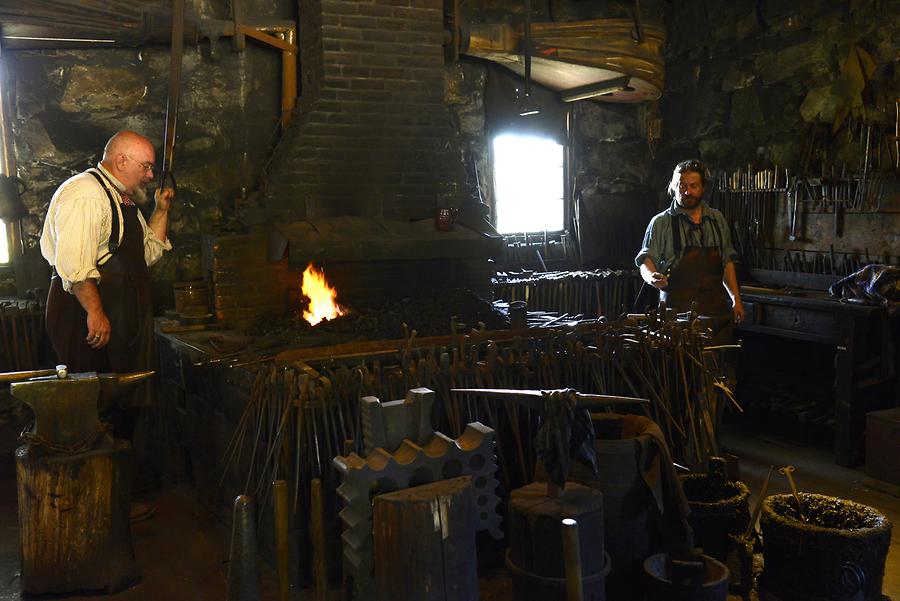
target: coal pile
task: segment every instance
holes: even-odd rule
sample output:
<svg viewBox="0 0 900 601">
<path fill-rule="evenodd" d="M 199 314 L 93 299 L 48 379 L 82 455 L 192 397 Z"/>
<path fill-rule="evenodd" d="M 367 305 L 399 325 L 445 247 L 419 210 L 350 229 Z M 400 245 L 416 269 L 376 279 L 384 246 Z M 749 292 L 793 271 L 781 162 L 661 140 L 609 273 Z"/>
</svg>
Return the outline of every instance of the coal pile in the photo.
<svg viewBox="0 0 900 601">
<path fill-rule="evenodd" d="M 467 332 L 483 323 L 486 330 L 504 329 L 509 327 L 508 316 L 470 290 L 461 288 L 439 291 L 431 291 L 402 298 L 368 303 L 359 302 L 348 306 L 349 314 L 311 326 L 302 317 L 303 306 L 295 313 L 274 319 L 270 318 L 259 321 L 246 332 L 252 335 L 270 336 L 296 342 L 300 346 L 323 345 L 359 340 L 401 339 L 414 330 L 419 337 L 451 334 L 451 321 L 457 326 L 457 333 Z"/>
</svg>

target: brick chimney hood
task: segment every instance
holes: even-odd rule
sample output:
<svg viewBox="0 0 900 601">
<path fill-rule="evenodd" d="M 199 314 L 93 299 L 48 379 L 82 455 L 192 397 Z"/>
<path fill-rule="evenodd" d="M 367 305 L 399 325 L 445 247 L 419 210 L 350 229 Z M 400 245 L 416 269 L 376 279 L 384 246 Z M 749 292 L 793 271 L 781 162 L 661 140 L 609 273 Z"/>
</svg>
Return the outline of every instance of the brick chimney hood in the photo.
<svg viewBox="0 0 900 601">
<path fill-rule="evenodd" d="M 302 80 L 299 114 L 275 154 L 263 192 L 265 220 L 283 222 L 351 216 L 407 221 L 431 217 L 438 206 L 456 206 L 467 196 L 465 167 L 456 134 L 444 105 L 443 0 L 300 0 L 300 45 Z"/>
</svg>

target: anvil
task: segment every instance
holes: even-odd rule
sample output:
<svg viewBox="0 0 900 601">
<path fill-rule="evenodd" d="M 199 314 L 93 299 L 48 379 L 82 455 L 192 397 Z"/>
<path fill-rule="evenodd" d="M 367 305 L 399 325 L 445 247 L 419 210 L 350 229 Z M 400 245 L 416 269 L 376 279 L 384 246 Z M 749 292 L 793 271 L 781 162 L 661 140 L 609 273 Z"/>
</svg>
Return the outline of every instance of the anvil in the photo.
<svg viewBox="0 0 900 601">
<path fill-rule="evenodd" d="M 35 414 L 35 420 L 30 434 L 41 438 L 54 445 L 62 447 L 74 447 L 86 440 L 93 434 L 101 431 L 99 415 L 111 406 L 116 399 L 156 373 L 152 371 L 123 374 L 90 372 L 73 374 L 64 374 L 65 378 L 53 375 L 12 383 L 10 389 L 12 395 L 29 406 Z"/>
</svg>

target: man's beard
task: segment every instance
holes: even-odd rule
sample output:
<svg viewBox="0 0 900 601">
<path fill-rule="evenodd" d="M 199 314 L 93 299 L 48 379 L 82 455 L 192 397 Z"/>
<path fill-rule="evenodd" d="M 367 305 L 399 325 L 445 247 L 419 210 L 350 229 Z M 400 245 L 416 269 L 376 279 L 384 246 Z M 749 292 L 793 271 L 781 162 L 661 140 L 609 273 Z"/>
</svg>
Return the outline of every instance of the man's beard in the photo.
<svg viewBox="0 0 900 601">
<path fill-rule="evenodd" d="M 678 201 L 678 205 L 686 209 L 691 209 L 696 208 L 699 204 L 699 199 L 691 196 L 683 196 Z"/>
<path fill-rule="evenodd" d="M 149 201 L 149 197 L 146 185 L 142 184 L 138 184 L 134 189 L 129 196 L 136 205 L 142 206 L 146 205 Z"/>
</svg>

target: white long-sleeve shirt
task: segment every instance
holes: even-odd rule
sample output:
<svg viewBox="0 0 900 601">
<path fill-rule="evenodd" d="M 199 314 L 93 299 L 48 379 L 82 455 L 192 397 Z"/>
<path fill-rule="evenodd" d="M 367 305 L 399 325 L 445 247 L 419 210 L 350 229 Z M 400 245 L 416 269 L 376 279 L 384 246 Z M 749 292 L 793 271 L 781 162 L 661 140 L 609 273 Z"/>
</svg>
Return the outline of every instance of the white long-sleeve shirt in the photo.
<svg viewBox="0 0 900 601">
<path fill-rule="evenodd" d="M 90 173 L 84 172 L 68 179 L 58 188 L 52 197 L 44 224 L 40 241 L 42 254 L 59 275 L 65 290 L 71 292 L 72 284 L 93 278 L 99 282 L 98 259 L 103 258 L 100 265 L 109 259 L 107 255 L 112 225 L 109 199 L 98 181 Z M 164 252 L 171 249 L 170 240 L 160 241 L 148 226 L 139 210 L 138 217 L 143 230 L 144 257 L 148 267 L 160 259 Z M 98 164 L 98 168 L 116 186 L 111 189 L 116 207 L 118 223 L 122 224 L 121 195 L 125 187 L 102 166 Z M 124 234 L 124 228 L 120 226 L 119 244 Z"/>
</svg>

